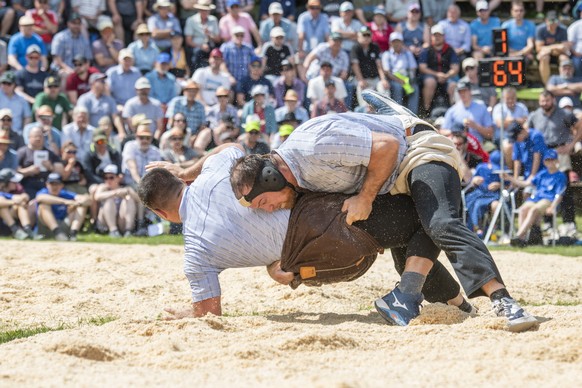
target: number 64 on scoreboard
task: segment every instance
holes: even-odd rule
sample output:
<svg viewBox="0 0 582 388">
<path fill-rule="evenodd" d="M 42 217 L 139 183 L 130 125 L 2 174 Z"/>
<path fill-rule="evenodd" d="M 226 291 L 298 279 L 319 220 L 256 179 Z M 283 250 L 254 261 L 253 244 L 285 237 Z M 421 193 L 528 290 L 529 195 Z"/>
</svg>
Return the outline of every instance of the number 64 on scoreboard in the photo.
<svg viewBox="0 0 582 388">
<path fill-rule="evenodd" d="M 525 82 L 525 62 L 523 57 L 493 57 L 479 60 L 479 85 L 483 87 L 497 87 L 501 88 L 509 86 L 513 86 L 515 87 L 523 85 Z"/>
</svg>

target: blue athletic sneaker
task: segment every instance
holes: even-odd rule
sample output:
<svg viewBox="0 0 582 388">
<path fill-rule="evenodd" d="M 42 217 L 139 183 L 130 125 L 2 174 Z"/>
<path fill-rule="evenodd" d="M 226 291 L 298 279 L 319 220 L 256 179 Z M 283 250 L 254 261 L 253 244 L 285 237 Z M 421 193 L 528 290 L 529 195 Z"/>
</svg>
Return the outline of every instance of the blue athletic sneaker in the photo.
<svg viewBox="0 0 582 388">
<path fill-rule="evenodd" d="M 362 92 L 362 96 L 363 100 L 371 106 L 378 114 L 391 115 L 405 115 L 419 118 L 415 113 L 404 107 L 389 97 L 383 94 L 378 92 L 371 89 L 367 89 Z"/>
<path fill-rule="evenodd" d="M 494 313 L 498 316 L 507 318 L 507 330 L 514 332 L 521 332 L 526 331 L 533 327 L 538 325 L 538 322 L 536 318 L 524 310 L 513 298 L 503 297 L 503 298 L 492 301 L 493 309 Z"/>
<path fill-rule="evenodd" d="M 374 303 L 375 307 L 378 312 L 388 323 L 392 325 L 407 326 L 411 320 L 417 317 L 420 313 L 420 307 L 423 300 L 423 295 L 421 294 L 415 295 L 402 293 L 397 287 L 388 294 L 381 298 L 377 299 Z"/>
</svg>

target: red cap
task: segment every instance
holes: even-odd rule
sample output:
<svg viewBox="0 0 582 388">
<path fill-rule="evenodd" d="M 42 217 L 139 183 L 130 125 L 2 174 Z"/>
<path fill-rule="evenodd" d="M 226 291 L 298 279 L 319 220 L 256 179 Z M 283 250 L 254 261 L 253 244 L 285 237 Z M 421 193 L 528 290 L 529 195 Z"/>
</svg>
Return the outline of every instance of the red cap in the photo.
<svg viewBox="0 0 582 388">
<path fill-rule="evenodd" d="M 222 58 L 223 56 L 222 52 L 218 48 L 214 48 L 210 53 L 210 57 L 218 57 Z"/>
</svg>

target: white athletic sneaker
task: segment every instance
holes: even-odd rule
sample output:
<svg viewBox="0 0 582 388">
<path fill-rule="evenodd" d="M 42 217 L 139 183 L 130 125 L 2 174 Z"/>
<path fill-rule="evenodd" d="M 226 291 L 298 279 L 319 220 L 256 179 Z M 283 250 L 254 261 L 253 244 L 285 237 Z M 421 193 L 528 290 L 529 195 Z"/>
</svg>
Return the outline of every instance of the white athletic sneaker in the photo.
<svg viewBox="0 0 582 388">
<path fill-rule="evenodd" d="M 513 298 L 503 297 L 503 298 L 494 300 L 492 303 L 493 312 L 500 317 L 504 316 L 508 319 L 507 329 L 512 332 L 521 332 L 526 331 L 538 324 L 538 322 L 536 318 L 525 311 Z"/>
</svg>

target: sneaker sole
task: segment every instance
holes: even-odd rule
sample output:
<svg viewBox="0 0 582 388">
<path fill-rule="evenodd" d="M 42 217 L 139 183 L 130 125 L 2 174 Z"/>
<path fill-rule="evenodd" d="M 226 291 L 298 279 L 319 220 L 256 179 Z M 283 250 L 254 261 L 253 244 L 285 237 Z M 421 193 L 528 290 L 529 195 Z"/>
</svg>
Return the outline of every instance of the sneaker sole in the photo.
<svg viewBox="0 0 582 388">
<path fill-rule="evenodd" d="M 533 317 L 528 317 L 524 319 L 520 319 L 515 321 L 516 322 L 509 322 L 507 326 L 508 331 L 517 333 L 518 332 L 523 332 L 528 330 L 539 324 L 539 323 L 536 318 L 532 316 Z"/>
<path fill-rule="evenodd" d="M 407 326 L 406 322 L 402 318 L 398 313 L 390 309 L 383 299 L 379 299 L 374 302 L 374 305 L 377 311 L 380 315 L 389 325 L 402 326 Z"/>
</svg>

